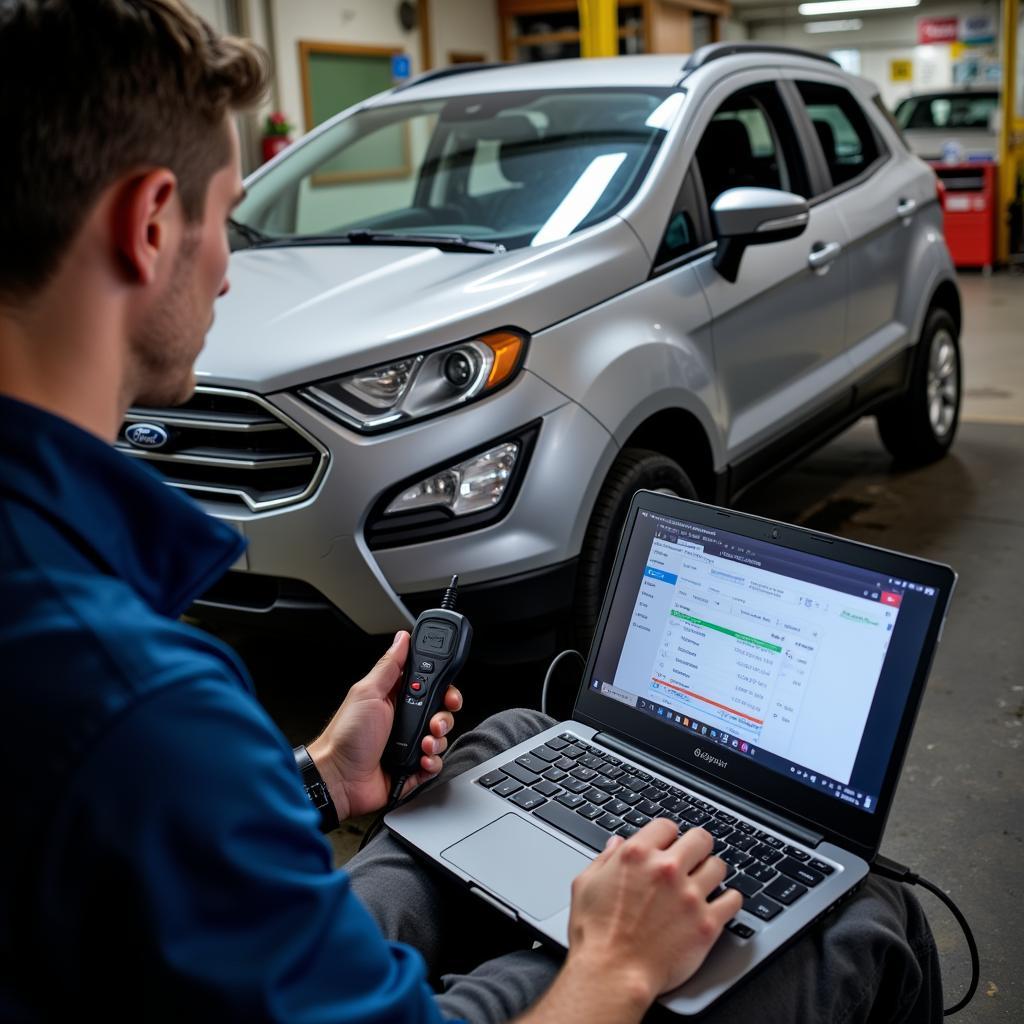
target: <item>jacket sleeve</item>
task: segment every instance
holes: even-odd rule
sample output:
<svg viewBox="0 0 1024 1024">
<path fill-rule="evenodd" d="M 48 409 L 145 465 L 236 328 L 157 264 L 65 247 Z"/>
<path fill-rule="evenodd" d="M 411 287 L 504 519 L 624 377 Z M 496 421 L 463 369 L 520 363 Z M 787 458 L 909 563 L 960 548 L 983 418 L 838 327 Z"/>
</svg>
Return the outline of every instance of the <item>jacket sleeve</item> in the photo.
<svg viewBox="0 0 1024 1024">
<path fill-rule="evenodd" d="M 423 959 L 411 947 L 387 942 L 351 890 L 346 873 L 333 869 L 330 845 L 317 831 L 318 816 L 305 797 L 288 745 L 258 703 L 231 682 L 213 679 L 166 685 L 123 714 L 86 756 L 68 791 L 60 795 L 43 867 L 44 912 L 40 920 L 54 981 L 85 995 L 86 1001 L 147 1019 L 316 1022 L 438 1022 L 441 1018 L 426 980 Z"/>
</svg>

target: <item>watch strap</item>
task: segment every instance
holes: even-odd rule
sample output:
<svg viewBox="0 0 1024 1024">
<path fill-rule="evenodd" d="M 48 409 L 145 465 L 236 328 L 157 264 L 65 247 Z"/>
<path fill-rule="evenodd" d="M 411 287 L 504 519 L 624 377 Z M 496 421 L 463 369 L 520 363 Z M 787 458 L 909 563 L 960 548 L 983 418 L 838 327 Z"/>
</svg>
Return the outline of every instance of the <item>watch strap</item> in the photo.
<svg viewBox="0 0 1024 1024">
<path fill-rule="evenodd" d="M 293 748 L 293 752 L 306 794 L 312 804 L 320 813 L 321 817 L 320 830 L 326 833 L 338 827 L 339 819 L 328 789 L 304 744 Z"/>
</svg>

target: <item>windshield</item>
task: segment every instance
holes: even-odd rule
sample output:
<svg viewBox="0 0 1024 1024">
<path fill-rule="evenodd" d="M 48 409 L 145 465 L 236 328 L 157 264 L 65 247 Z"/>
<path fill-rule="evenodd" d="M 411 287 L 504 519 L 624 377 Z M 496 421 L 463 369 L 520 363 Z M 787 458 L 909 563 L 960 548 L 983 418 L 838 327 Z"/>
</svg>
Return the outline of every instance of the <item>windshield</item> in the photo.
<svg viewBox="0 0 1024 1024">
<path fill-rule="evenodd" d="M 900 127 L 907 130 L 930 129 L 971 129 L 992 130 L 992 117 L 998 109 L 998 93 L 953 93 L 905 99 L 896 107 L 895 118 Z"/>
<path fill-rule="evenodd" d="M 564 91 L 486 95 L 395 104 L 359 110 L 295 150 L 272 170 L 249 185 L 248 195 L 235 212 L 236 221 L 269 237 L 265 241 L 349 233 L 358 230 L 382 233 L 453 236 L 515 248 L 557 240 L 606 218 L 622 207 L 635 191 L 683 99 L 682 92 L 624 89 Z"/>
</svg>

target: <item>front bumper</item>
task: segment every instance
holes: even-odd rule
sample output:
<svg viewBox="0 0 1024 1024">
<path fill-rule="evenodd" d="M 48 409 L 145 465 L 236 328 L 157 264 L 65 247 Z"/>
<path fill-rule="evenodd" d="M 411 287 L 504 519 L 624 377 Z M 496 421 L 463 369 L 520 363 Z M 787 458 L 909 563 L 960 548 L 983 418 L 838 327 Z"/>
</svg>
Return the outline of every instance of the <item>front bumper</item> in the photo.
<svg viewBox="0 0 1024 1024">
<path fill-rule="evenodd" d="M 331 450 L 330 464 L 318 491 L 303 503 L 258 515 L 243 515 L 236 510 L 208 505 L 212 513 L 234 524 L 250 541 L 243 570 L 257 577 L 297 581 L 306 588 L 299 600 L 280 587 L 277 599 L 267 586 L 258 608 L 231 598 L 232 587 L 215 588 L 210 604 L 198 603 L 199 611 L 251 613 L 264 616 L 275 611 L 316 610 L 318 594 L 358 630 L 371 635 L 386 634 L 411 625 L 424 595 L 438 595 L 454 572 L 465 588 L 561 566 L 578 556 L 590 508 L 615 447 L 609 434 L 585 411 L 526 370 L 516 382 L 493 397 L 459 411 L 391 433 L 369 437 L 354 433 L 289 394 L 270 396 L 268 400 Z M 476 531 L 372 552 L 363 537 L 367 514 L 381 496 L 399 482 L 489 439 L 511 433 L 532 420 L 541 420 L 538 439 L 511 507 L 500 521 Z"/>
</svg>

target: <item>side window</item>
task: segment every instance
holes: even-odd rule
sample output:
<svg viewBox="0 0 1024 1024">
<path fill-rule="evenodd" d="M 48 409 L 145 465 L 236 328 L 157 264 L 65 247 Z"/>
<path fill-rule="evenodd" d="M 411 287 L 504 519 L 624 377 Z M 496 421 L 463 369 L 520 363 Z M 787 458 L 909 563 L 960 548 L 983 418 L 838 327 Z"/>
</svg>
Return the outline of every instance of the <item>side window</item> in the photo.
<svg viewBox="0 0 1024 1024">
<path fill-rule="evenodd" d="M 687 173 L 669 219 L 664 236 L 654 262 L 657 267 L 680 258 L 709 241 L 703 226 L 703 213 L 695 175 L 692 167 Z"/>
<path fill-rule="evenodd" d="M 755 186 L 786 190 L 807 197 L 809 193 L 806 172 L 794 129 L 774 83 L 764 83 L 743 89 L 729 97 L 716 111 L 697 148 L 697 161 L 708 206 L 723 192 L 734 187 Z"/>
<path fill-rule="evenodd" d="M 863 110 L 853 95 L 843 87 L 815 82 L 800 81 L 796 84 L 820 144 L 833 186 L 839 186 L 858 176 L 880 157 L 879 145 Z"/>
</svg>

